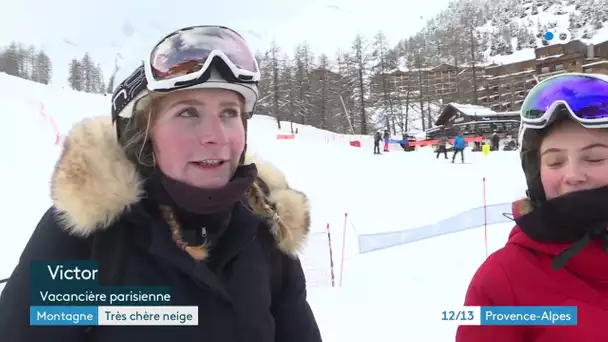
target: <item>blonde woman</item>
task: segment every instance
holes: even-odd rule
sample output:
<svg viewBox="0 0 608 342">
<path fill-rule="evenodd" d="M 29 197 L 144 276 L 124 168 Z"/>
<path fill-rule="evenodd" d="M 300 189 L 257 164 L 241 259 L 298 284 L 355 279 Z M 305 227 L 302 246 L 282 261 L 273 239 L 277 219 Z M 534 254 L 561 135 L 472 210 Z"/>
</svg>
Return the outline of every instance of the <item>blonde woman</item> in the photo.
<svg viewBox="0 0 608 342">
<path fill-rule="evenodd" d="M 254 109 L 258 96 L 259 69 L 253 55 L 240 35 L 226 27 L 200 26 L 181 29 L 163 38 L 152 50 L 148 60 L 117 88 L 113 97 L 112 118 L 94 118 L 77 123 L 70 132 L 52 178 L 53 207 L 47 211 L 34 232 L 0 298 L 0 330 L 3 341 L 18 342 L 45 341 L 154 342 L 178 341 L 231 342 L 321 342 L 320 332 L 306 297 L 305 278 L 297 254 L 306 239 L 310 222 L 308 201 L 304 194 L 289 187 L 283 175 L 269 164 L 250 160 L 246 154 L 247 121 Z M 171 289 L 172 305 L 198 306 L 198 325 L 190 327 L 122 327 L 118 326 L 74 327 L 29 327 L 29 265 L 32 260 L 91 259 L 99 260 L 103 285 L 167 286 Z"/>
</svg>

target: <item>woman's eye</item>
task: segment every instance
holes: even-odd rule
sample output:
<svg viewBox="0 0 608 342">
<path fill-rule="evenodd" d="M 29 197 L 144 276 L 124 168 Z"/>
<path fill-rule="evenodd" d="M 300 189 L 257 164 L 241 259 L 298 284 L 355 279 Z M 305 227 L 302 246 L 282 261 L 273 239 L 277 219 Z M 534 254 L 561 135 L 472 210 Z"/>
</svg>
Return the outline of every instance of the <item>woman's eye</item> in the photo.
<svg viewBox="0 0 608 342">
<path fill-rule="evenodd" d="M 235 109 L 224 109 L 226 110 L 222 111 L 222 115 L 220 116 L 227 117 L 235 117 L 239 116 L 240 112 Z"/>
<path fill-rule="evenodd" d="M 607 159 L 603 158 L 587 158 L 587 162 L 592 163 L 601 163 L 605 161 Z"/>
<path fill-rule="evenodd" d="M 178 116 L 185 117 L 195 117 L 199 116 L 199 114 L 197 110 L 194 108 L 190 107 L 178 113 Z"/>
<path fill-rule="evenodd" d="M 555 168 L 559 167 L 564 163 L 562 162 L 550 162 L 552 163 L 548 163 L 547 166 L 549 166 L 551 168 Z"/>
<path fill-rule="evenodd" d="M 557 168 L 563 165 L 564 163 L 564 161 L 560 159 L 554 158 L 550 158 L 552 159 L 546 160 L 545 159 L 544 163 L 547 167 L 552 168 Z"/>
</svg>

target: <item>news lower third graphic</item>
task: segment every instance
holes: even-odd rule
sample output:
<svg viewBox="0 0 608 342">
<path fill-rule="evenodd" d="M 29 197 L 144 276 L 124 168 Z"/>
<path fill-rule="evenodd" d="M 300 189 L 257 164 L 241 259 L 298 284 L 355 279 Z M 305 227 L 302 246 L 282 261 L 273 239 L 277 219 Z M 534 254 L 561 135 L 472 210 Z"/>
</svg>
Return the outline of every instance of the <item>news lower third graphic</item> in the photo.
<svg viewBox="0 0 608 342">
<path fill-rule="evenodd" d="M 55 326 L 100 326 L 104 325 L 141 326 L 161 325 L 166 326 L 189 326 L 198 325 L 198 306 L 171 306 L 171 289 L 167 287 L 102 286 L 98 283 L 99 273 L 97 261 L 67 261 L 47 262 L 37 261 L 30 264 L 30 325 Z"/>
<path fill-rule="evenodd" d="M 440 320 L 450 322 L 459 325 L 490 326 L 490 325 L 515 326 L 564 326 L 577 325 L 577 306 L 468 306 L 459 308 L 444 310 L 438 313 Z"/>
</svg>

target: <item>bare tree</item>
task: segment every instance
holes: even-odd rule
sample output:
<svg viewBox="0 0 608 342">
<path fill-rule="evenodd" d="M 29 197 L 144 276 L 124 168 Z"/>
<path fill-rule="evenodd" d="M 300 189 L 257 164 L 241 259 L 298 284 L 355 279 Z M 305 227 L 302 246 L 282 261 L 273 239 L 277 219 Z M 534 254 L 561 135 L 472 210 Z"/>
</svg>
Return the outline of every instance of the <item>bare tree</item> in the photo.
<svg viewBox="0 0 608 342">
<path fill-rule="evenodd" d="M 359 121 L 359 133 L 363 135 L 368 135 L 368 109 L 367 104 L 369 93 L 369 63 L 370 59 L 369 48 L 367 42 L 363 36 L 358 34 L 355 38 L 352 45 L 352 53 L 350 63 L 350 70 L 351 76 L 355 79 L 356 85 L 354 96 L 358 105 Z"/>
<path fill-rule="evenodd" d="M 52 64 L 51 60 L 48 55 L 43 51 L 45 50 L 40 50 L 36 57 L 36 61 L 34 70 L 36 70 L 36 77 L 35 81 L 45 84 L 49 84 L 51 80 L 52 70 Z"/>
<path fill-rule="evenodd" d="M 391 79 L 390 72 L 396 68 L 398 63 L 395 55 L 390 48 L 386 37 L 381 30 L 375 35 L 373 43 L 373 50 L 371 54 L 373 60 L 371 70 L 375 76 L 376 86 L 379 90 L 380 96 L 374 99 L 374 103 L 381 113 L 379 119 L 385 122 L 386 130 L 392 130 L 396 135 L 395 123 L 396 109 L 394 103 L 395 102 L 394 89 L 391 85 Z"/>
<path fill-rule="evenodd" d="M 281 130 L 281 126 L 282 116 L 280 110 L 280 101 L 281 97 L 280 86 L 280 61 L 279 59 L 280 49 L 277 44 L 273 40 L 271 47 L 269 57 L 269 65 L 271 73 L 271 80 L 272 88 L 271 92 L 272 102 L 271 108 L 272 116 L 276 118 L 277 124 L 277 128 Z"/>
</svg>

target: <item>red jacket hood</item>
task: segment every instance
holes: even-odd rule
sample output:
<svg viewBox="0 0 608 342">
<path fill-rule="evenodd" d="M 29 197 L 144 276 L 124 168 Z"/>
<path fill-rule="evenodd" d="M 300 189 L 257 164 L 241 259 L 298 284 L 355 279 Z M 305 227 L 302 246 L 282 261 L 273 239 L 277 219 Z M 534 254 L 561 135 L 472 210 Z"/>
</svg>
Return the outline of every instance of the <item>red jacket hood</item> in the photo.
<svg viewBox="0 0 608 342">
<path fill-rule="evenodd" d="M 606 252 L 602 241 L 592 241 L 589 245 L 585 247 L 568 261 L 565 267 L 566 269 L 583 277 L 600 278 L 608 280 L 608 274 L 606 271 L 608 268 L 608 253 Z M 512 230 L 508 239 L 507 246 L 512 245 L 519 246 L 536 253 L 547 256 L 551 259 L 553 258 L 568 248 L 572 246 L 572 244 L 551 243 L 535 241 L 526 234 L 516 225 Z M 531 211 L 531 206 L 524 200 L 514 202 L 512 207 L 514 219 Z"/>
</svg>

